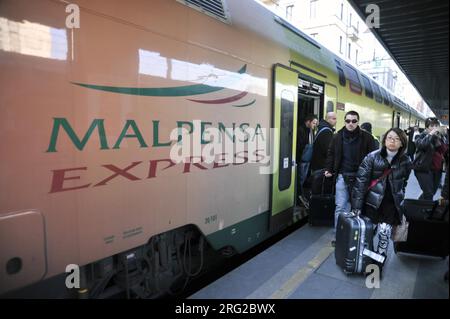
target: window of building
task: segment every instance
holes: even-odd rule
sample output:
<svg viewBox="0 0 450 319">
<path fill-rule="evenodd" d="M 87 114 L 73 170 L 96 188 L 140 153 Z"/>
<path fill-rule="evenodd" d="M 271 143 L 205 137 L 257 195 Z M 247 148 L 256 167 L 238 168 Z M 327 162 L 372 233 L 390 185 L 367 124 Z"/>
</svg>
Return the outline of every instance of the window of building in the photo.
<svg viewBox="0 0 450 319">
<path fill-rule="evenodd" d="M 356 49 L 355 54 L 355 62 L 357 65 L 358 61 L 358 49 Z"/>
<path fill-rule="evenodd" d="M 292 14 L 294 6 L 295 5 L 290 5 L 286 7 L 286 18 L 287 20 L 291 20 L 292 18 Z"/>
<path fill-rule="evenodd" d="M 349 21 L 348 26 L 352 26 L 352 13 L 350 13 L 349 16 Z"/>
<path fill-rule="evenodd" d="M 346 76 L 349 81 L 349 86 L 351 91 L 355 93 L 360 94 L 362 93 L 362 88 L 357 72 L 354 68 L 347 64 L 345 64 L 345 72 Z"/>
<path fill-rule="evenodd" d="M 378 103 L 382 103 L 382 98 L 380 89 L 377 83 L 373 82 L 372 81 L 374 94 L 375 95 L 375 99 Z"/>
<path fill-rule="evenodd" d="M 310 18 L 316 18 L 317 6 L 317 0 L 310 0 Z"/>
<path fill-rule="evenodd" d="M 351 43 L 349 43 L 348 46 L 348 58 L 350 61 L 351 57 Z"/>
<path fill-rule="evenodd" d="M 342 36 L 340 36 L 339 39 L 339 51 L 342 55 Z"/>
<path fill-rule="evenodd" d="M 340 20 L 343 20 L 343 13 L 344 7 L 343 3 L 341 3 L 340 8 Z"/>
<path fill-rule="evenodd" d="M 369 98 L 373 98 L 373 92 L 372 87 L 370 81 L 366 76 L 362 75 L 361 76 L 362 78 L 365 91 L 365 95 Z"/>
</svg>

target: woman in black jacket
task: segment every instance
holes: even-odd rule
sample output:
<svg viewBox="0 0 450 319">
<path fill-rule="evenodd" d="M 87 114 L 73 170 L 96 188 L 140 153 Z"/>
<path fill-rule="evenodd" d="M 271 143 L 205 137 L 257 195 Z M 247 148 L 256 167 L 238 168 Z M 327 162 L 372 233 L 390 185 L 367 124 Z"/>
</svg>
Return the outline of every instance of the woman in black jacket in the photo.
<svg viewBox="0 0 450 319">
<path fill-rule="evenodd" d="M 390 235 L 391 237 L 392 226 L 400 224 L 402 219 L 402 211 L 400 207 L 404 198 L 406 185 L 410 174 L 412 165 L 410 159 L 406 154 L 407 142 L 407 136 L 400 128 L 391 128 L 384 134 L 380 149 L 368 154 L 360 165 L 352 194 L 352 209 L 358 214 L 362 211 L 364 215 L 368 216 L 377 227 L 379 242 L 378 240 L 377 252 L 382 255 L 386 256 Z"/>
</svg>

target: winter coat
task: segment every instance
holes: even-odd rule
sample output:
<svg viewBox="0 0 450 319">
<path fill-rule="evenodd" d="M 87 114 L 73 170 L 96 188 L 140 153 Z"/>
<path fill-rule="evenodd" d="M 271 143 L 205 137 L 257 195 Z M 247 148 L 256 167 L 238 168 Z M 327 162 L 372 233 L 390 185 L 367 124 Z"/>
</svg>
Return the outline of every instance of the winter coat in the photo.
<svg viewBox="0 0 450 319">
<path fill-rule="evenodd" d="M 326 170 L 332 173 L 338 173 L 341 167 L 343 144 L 343 134 L 345 127 L 340 130 L 333 137 L 330 145 L 328 150 L 326 164 Z M 376 148 L 374 141 L 374 139 L 371 134 L 363 130 L 359 129 L 360 144 L 358 155 L 358 164 L 360 164 L 366 155 L 375 150 Z"/>
<path fill-rule="evenodd" d="M 433 159 L 433 155 L 437 148 L 444 142 L 443 138 L 439 138 L 438 135 L 431 135 L 425 131 L 417 137 L 415 143 L 416 149 L 416 153 L 413 165 L 414 170 L 420 172 L 430 172 L 432 165 Z"/>
<path fill-rule="evenodd" d="M 401 204 L 404 199 L 406 186 L 412 167 L 410 159 L 405 153 L 404 148 L 395 155 L 390 164 L 386 158 L 387 154 L 386 148 L 383 147 L 367 155 L 361 164 L 358 171 L 355 184 L 352 193 L 352 208 L 362 210 L 365 205 L 371 206 L 375 210 L 379 208 L 385 195 L 387 183 L 389 183 L 395 206 L 399 215 L 397 220 L 401 220 L 402 215 Z M 381 178 L 369 191 L 368 188 L 372 181 L 379 179 Z M 386 177 L 382 178 L 384 171 L 390 168 L 390 172 Z"/>
<path fill-rule="evenodd" d="M 313 153 L 311 163 L 311 169 L 316 170 L 325 168 L 328 149 L 330 145 L 334 133 L 334 129 L 328 122 L 324 120 L 320 120 L 314 143 L 313 149 Z"/>
</svg>

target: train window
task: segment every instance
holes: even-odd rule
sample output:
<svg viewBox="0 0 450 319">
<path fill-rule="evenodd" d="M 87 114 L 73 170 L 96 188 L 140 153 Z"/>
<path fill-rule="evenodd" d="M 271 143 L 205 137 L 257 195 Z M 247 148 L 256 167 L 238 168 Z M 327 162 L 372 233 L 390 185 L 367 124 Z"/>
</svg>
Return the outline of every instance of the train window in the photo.
<svg viewBox="0 0 450 319">
<path fill-rule="evenodd" d="M 373 82 L 372 81 L 374 91 L 375 99 L 377 102 L 382 103 L 382 98 L 380 89 L 377 83 Z"/>
<path fill-rule="evenodd" d="M 292 93 L 288 91 L 283 91 L 281 95 L 281 108 L 280 137 L 279 171 L 278 182 L 279 190 L 282 191 L 287 189 L 291 186 L 292 165 L 291 158 L 292 160 L 293 127 L 294 123 L 293 118 L 294 102 Z"/>
<path fill-rule="evenodd" d="M 338 72 L 339 76 L 339 81 L 340 85 L 345 86 L 346 84 L 346 80 L 343 69 L 339 67 L 337 67 Z"/>
<path fill-rule="evenodd" d="M 334 103 L 332 101 L 328 101 L 326 105 L 326 111 L 327 113 L 332 112 L 334 112 Z"/>
<path fill-rule="evenodd" d="M 373 98 L 373 92 L 372 87 L 370 83 L 370 81 L 366 76 L 362 75 L 363 82 L 365 91 L 365 95 L 370 98 Z"/>
<path fill-rule="evenodd" d="M 385 105 L 389 105 L 390 104 L 389 101 L 388 93 L 385 91 L 383 87 L 380 87 L 382 96 L 383 97 L 383 101 Z"/>
<path fill-rule="evenodd" d="M 360 81 L 356 70 L 347 64 L 346 63 L 345 68 L 347 78 L 349 81 L 350 90 L 355 93 L 360 94 L 362 93 L 362 89 Z"/>
<path fill-rule="evenodd" d="M 341 86 L 345 86 L 346 84 L 346 80 L 343 69 L 342 69 L 340 61 L 337 59 L 335 59 L 335 61 L 339 77 L 339 82 Z"/>
</svg>

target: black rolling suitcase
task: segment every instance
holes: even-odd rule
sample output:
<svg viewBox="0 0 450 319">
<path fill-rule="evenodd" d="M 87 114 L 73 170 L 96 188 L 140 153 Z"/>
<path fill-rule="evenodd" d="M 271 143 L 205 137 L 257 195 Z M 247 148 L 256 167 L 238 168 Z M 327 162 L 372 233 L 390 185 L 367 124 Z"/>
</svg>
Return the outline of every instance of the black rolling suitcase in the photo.
<svg viewBox="0 0 450 319">
<path fill-rule="evenodd" d="M 444 257 L 449 255 L 449 228 L 448 209 L 445 211 L 437 207 L 437 202 L 426 200 L 405 199 L 403 206 L 404 213 L 409 223 L 407 241 L 405 242 L 394 242 L 394 248 L 395 252 L 401 252 L 440 257 Z"/>
<path fill-rule="evenodd" d="M 309 224 L 312 226 L 327 226 L 331 227 L 334 226 L 335 199 L 334 192 L 334 187 L 326 187 L 328 184 L 333 183 L 334 179 L 325 177 L 322 171 L 322 175 L 318 177 L 318 174 L 314 174 L 315 176 L 313 179 L 313 192 L 310 199 L 309 208 Z M 321 191 L 317 194 L 317 188 L 318 188 L 316 184 L 320 184 Z M 325 192 L 325 188 L 329 189 Z"/>
<path fill-rule="evenodd" d="M 384 257 L 373 252 L 373 246 L 374 226 L 370 219 L 364 216 L 357 216 L 352 213 L 344 213 L 339 215 L 336 233 L 336 239 L 335 254 L 336 264 L 341 267 L 346 274 L 357 273 L 365 273 L 367 265 L 375 263 L 376 260 L 381 263 L 384 261 Z"/>
</svg>

